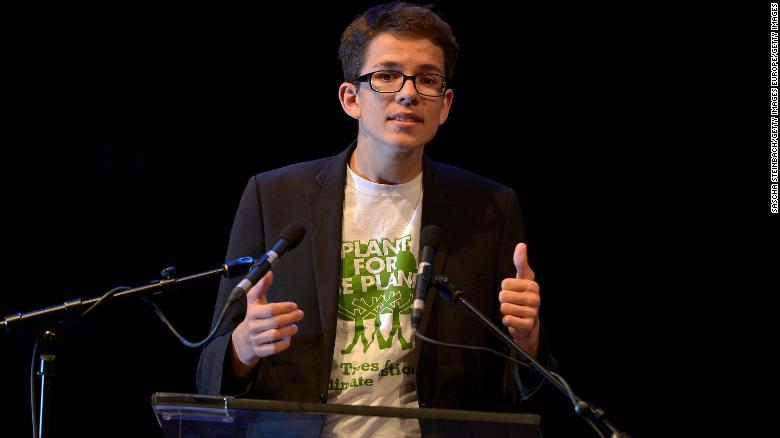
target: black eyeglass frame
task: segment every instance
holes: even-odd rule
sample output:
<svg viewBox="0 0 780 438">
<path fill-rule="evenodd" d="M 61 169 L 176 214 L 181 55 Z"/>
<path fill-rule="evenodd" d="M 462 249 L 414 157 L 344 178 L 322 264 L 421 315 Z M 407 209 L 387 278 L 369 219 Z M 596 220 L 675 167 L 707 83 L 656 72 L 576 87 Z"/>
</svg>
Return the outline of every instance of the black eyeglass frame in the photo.
<svg viewBox="0 0 780 438">
<path fill-rule="evenodd" d="M 355 83 L 362 82 L 367 82 L 369 86 L 374 92 L 383 93 L 395 93 L 400 91 L 404 86 L 407 80 L 411 79 L 414 87 L 418 94 L 430 97 L 440 97 L 447 93 L 447 79 L 445 76 L 435 73 L 422 73 L 414 75 L 405 75 L 404 73 L 393 70 L 377 70 L 379 71 L 370 72 L 357 77 L 354 81 Z M 399 88 L 394 91 L 381 91 L 374 88 L 371 81 L 372 76 L 377 73 L 383 73 L 384 71 L 401 75 L 403 79 Z M 419 90 L 417 86 L 416 79 L 419 76 L 439 76 L 442 80 L 442 90 L 440 94 L 434 95 L 424 93 Z"/>
</svg>

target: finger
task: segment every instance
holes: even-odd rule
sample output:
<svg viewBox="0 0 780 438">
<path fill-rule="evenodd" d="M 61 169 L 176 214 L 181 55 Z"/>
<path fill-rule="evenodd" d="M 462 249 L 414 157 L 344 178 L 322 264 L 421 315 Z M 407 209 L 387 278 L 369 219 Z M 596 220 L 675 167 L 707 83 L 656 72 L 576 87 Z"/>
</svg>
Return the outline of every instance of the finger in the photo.
<svg viewBox="0 0 780 438">
<path fill-rule="evenodd" d="M 513 262 L 516 268 L 516 279 L 523 279 L 534 280 L 535 275 L 528 263 L 527 245 L 524 243 L 518 243 L 516 246 L 513 256 Z"/>
<path fill-rule="evenodd" d="M 268 318 L 279 315 L 292 312 L 298 309 L 297 304 L 293 302 L 273 302 L 275 303 L 263 304 L 256 304 L 248 306 L 247 311 L 247 318 L 254 319 L 261 319 Z"/>
<path fill-rule="evenodd" d="M 273 279 L 273 272 L 269 271 L 251 288 L 247 294 L 247 304 L 267 304 L 266 293 L 268 289 L 272 283 Z"/>
<path fill-rule="evenodd" d="M 298 327 L 294 323 L 283 327 L 266 330 L 252 337 L 254 344 L 259 345 L 274 342 L 287 337 L 291 337 L 298 332 Z"/>
<path fill-rule="evenodd" d="M 510 303 L 519 305 L 523 305 L 535 307 L 539 307 L 541 298 L 537 291 L 529 291 L 519 292 L 511 290 L 503 290 L 499 292 L 499 302 L 504 303 Z"/>
<path fill-rule="evenodd" d="M 255 347 L 255 354 L 260 358 L 269 356 L 283 351 L 290 347 L 291 339 L 289 336 L 278 341 L 271 343 L 263 344 Z"/>
<path fill-rule="evenodd" d="M 533 307 L 528 306 L 524 306 L 508 303 L 503 303 L 500 307 L 500 312 L 504 315 L 509 315 L 514 316 L 520 318 L 531 319 L 535 319 L 538 315 L 538 309 Z"/>
<path fill-rule="evenodd" d="M 505 315 L 502 319 L 502 324 L 510 328 L 514 328 L 521 335 L 530 333 L 533 329 L 536 323 L 536 319 L 524 318 L 519 318 L 515 316 L 509 315 Z"/>
<path fill-rule="evenodd" d="M 251 320 L 249 330 L 252 335 L 255 335 L 264 331 L 281 327 L 284 327 L 299 321 L 303 318 L 303 313 L 300 309 L 295 311 L 276 316 L 269 318 Z"/>
<path fill-rule="evenodd" d="M 531 280 L 511 278 L 507 278 L 502 281 L 501 285 L 501 289 L 510 292 L 528 292 L 539 293 L 539 284 Z"/>
</svg>

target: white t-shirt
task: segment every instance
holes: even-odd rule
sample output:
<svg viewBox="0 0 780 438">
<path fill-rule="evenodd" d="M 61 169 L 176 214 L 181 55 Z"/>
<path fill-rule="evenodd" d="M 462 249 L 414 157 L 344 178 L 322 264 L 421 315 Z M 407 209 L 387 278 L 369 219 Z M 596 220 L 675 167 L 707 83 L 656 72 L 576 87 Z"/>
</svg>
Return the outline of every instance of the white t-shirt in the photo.
<svg viewBox="0 0 780 438">
<path fill-rule="evenodd" d="M 341 263 L 341 280 L 334 359 L 329 381 L 328 402 L 336 404 L 411 407 L 418 407 L 412 356 L 414 341 L 410 320 L 417 266 L 418 242 L 422 211 L 422 173 L 408 183 L 393 185 L 377 184 L 362 178 L 348 168 L 343 216 Z M 420 436 L 418 419 L 330 416 L 326 420 L 322 436 L 364 436 L 381 437 Z"/>
</svg>

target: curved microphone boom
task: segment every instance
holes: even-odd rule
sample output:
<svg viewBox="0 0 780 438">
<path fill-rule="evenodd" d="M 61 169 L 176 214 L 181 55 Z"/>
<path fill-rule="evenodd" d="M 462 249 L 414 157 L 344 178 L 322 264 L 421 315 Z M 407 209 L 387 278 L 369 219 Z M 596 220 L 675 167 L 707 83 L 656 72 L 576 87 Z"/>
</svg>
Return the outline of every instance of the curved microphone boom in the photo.
<svg viewBox="0 0 780 438">
<path fill-rule="evenodd" d="M 413 329 L 417 328 L 421 319 L 425 304 L 425 298 L 430 285 L 432 274 L 432 263 L 435 252 L 441 240 L 441 229 L 435 225 L 429 224 L 421 230 L 420 249 L 420 253 L 414 300 L 412 305 L 411 324 Z"/>
</svg>

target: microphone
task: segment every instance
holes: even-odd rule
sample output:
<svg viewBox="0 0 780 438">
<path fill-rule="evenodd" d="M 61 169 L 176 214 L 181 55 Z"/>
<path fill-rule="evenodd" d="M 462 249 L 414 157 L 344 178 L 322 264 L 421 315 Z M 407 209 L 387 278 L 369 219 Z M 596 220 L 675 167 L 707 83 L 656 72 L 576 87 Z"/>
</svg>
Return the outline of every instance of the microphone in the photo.
<svg viewBox="0 0 780 438">
<path fill-rule="evenodd" d="M 432 274 L 432 263 L 435 252 L 441 240 L 441 230 L 437 225 L 428 224 L 421 232 L 421 241 L 420 255 L 416 280 L 416 286 L 414 300 L 412 305 L 411 322 L 412 328 L 416 329 L 421 319 L 425 304 L 425 298 L 430 285 Z"/>
<path fill-rule="evenodd" d="M 305 233 L 305 228 L 298 224 L 287 225 L 282 232 L 279 239 L 270 250 L 263 255 L 251 268 L 248 273 L 231 292 L 231 297 L 239 297 L 242 292 L 246 293 L 269 271 L 275 266 L 281 256 L 287 251 L 295 248 L 301 241 Z"/>
</svg>

